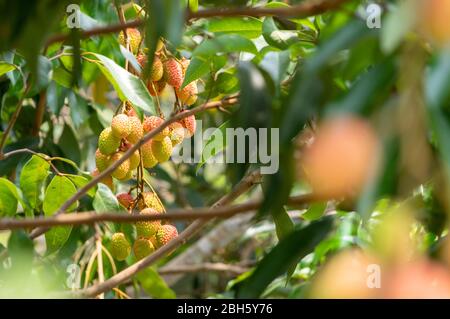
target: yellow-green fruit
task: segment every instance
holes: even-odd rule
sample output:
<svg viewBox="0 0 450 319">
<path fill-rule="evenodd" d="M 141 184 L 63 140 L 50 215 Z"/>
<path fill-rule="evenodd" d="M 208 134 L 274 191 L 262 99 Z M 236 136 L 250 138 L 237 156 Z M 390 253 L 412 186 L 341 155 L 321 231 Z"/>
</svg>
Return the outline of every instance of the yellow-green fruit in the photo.
<svg viewBox="0 0 450 319">
<path fill-rule="evenodd" d="M 172 58 L 169 58 L 164 64 L 164 72 L 165 78 L 167 83 L 177 89 L 181 87 L 181 83 L 182 84 L 184 79 L 182 66 L 181 65 L 178 61 Z"/>
<path fill-rule="evenodd" d="M 130 171 L 134 170 L 139 166 L 140 160 L 139 152 L 137 151 L 135 151 L 130 157 L 129 159 L 130 163 L 130 168 L 129 166 Z"/>
<path fill-rule="evenodd" d="M 152 151 L 152 147 L 151 146 L 153 141 L 151 140 L 150 140 L 141 147 L 141 153 L 144 167 L 147 168 L 151 168 L 157 165 L 158 161 L 157 160 L 154 156 Z"/>
<path fill-rule="evenodd" d="M 142 200 L 138 203 L 141 210 L 143 210 L 146 208 L 151 208 L 155 210 L 160 213 L 164 213 L 164 209 L 156 194 L 152 192 L 146 192 L 142 194 L 143 196 L 143 202 Z"/>
<path fill-rule="evenodd" d="M 116 260 L 121 261 L 125 260 L 128 256 L 130 254 L 131 248 L 130 244 L 123 233 L 114 233 L 111 239 L 111 246 L 110 248 L 111 254 Z"/>
<path fill-rule="evenodd" d="M 176 93 L 179 99 L 182 103 L 183 104 L 189 106 L 195 103 L 197 99 L 198 90 L 197 87 L 197 82 L 193 81 L 180 90 L 176 90 Z"/>
<path fill-rule="evenodd" d="M 114 187 L 113 180 L 111 176 L 112 175 L 109 175 L 105 177 L 99 181 L 109 187 L 112 191 L 114 191 Z M 98 169 L 97 168 L 91 173 L 92 177 L 95 177 L 99 175 L 100 173 Z"/>
<path fill-rule="evenodd" d="M 141 122 L 138 117 L 134 116 L 130 116 L 129 119 L 130 129 L 130 133 L 126 138 L 130 143 L 134 144 L 138 142 L 143 136 L 143 127 Z"/>
<path fill-rule="evenodd" d="M 103 130 L 100 134 L 98 144 L 98 148 L 102 154 L 106 155 L 110 155 L 114 153 L 119 147 L 121 141 L 113 135 L 112 131 L 113 130 L 109 127 Z"/>
<path fill-rule="evenodd" d="M 135 257 L 139 260 L 149 255 L 155 251 L 155 249 L 152 243 L 149 239 L 145 238 L 137 238 L 133 245 L 133 249 Z"/>
<path fill-rule="evenodd" d="M 141 40 L 141 36 L 139 30 L 138 30 L 134 28 L 130 28 L 126 30 L 127 37 L 130 45 L 130 51 L 135 54 L 138 52 Z M 125 38 L 123 31 L 122 30 L 119 34 L 119 41 L 122 46 L 126 47 L 126 43 Z"/>
<path fill-rule="evenodd" d="M 129 176 L 130 168 L 130 163 L 129 159 L 127 159 L 119 165 L 113 172 L 111 175 L 115 178 L 120 180 L 124 179 Z M 111 156 L 111 164 L 115 163 L 117 161 L 123 156 L 123 152 L 118 152 Z"/>
<path fill-rule="evenodd" d="M 160 96 L 163 91 L 165 88 L 167 83 L 166 82 L 164 79 L 162 79 L 156 82 L 148 81 L 147 83 L 147 87 L 149 91 L 149 93 L 153 96 Z"/>
<path fill-rule="evenodd" d="M 123 181 L 121 182 L 127 181 L 131 179 L 132 179 L 133 175 L 133 171 L 131 170 L 129 170 L 127 174 L 122 178 L 118 178 L 118 180 Z"/>
<path fill-rule="evenodd" d="M 177 228 L 172 225 L 166 224 L 168 225 L 163 225 L 160 227 L 155 235 L 158 247 L 164 246 L 165 245 L 170 241 L 178 236 Z"/>
<path fill-rule="evenodd" d="M 172 153 L 173 149 L 172 142 L 170 138 L 166 136 L 163 140 L 159 141 L 153 141 L 152 144 L 152 151 L 155 158 L 161 163 L 168 161 Z"/>
<path fill-rule="evenodd" d="M 180 144 L 183 141 L 185 133 L 184 134 L 185 128 L 178 122 L 173 122 L 169 127 L 170 131 L 170 135 L 169 136 L 171 140 L 173 146 Z"/>
<path fill-rule="evenodd" d="M 160 80 L 163 76 L 164 72 L 163 65 L 159 57 L 155 55 L 154 57 L 153 64 L 151 72 L 149 79 L 155 82 Z M 146 54 L 140 53 L 136 58 L 142 69 L 144 69 L 146 66 L 148 59 Z"/>
<path fill-rule="evenodd" d="M 143 128 L 145 133 L 148 133 L 154 130 L 164 123 L 163 119 L 157 116 L 149 116 L 144 119 Z M 162 141 L 165 137 L 169 135 L 170 131 L 169 132 L 169 127 L 165 127 L 162 131 L 155 136 L 154 135 L 153 140 L 158 141 Z"/>
<path fill-rule="evenodd" d="M 157 231 L 161 226 L 161 221 L 159 220 L 154 220 L 150 221 L 144 221 L 136 222 L 135 227 L 136 225 L 137 236 L 142 237 L 149 238 L 154 235 L 155 235 Z M 144 208 L 140 213 L 140 215 L 157 215 L 162 214 L 153 208 Z"/>
<path fill-rule="evenodd" d="M 99 172 L 101 172 L 105 170 L 109 165 L 109 163 L 110 157 L 101 153 L 99 149 L 97 149 L 95 153 L 95 158 L 96 166 Z"/>
<path fill-rule="evenodd" d="M 113 117 L 111 124 L 111 126 L 112 132 L 115 137 L 120 139 L 128 137 L 131 131 L 131 127 L 128 116 L 124 114 L 120 114 L 118 115 Z"/>
</svg>

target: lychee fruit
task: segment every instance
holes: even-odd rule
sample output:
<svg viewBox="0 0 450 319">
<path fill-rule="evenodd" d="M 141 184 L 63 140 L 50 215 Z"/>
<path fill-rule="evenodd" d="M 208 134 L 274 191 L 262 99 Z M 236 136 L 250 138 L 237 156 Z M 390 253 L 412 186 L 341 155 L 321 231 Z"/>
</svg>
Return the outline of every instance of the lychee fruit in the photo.
<svg viewBox="0 0 450 319">
<path fill-rule="evenodd" d="M 156 194 L 152 192 L 145 192 L 141 195 L 143 195 L 143 200 L 141 199 L 138 204 L 140 209 L 143 210 L 146 208 L 151 208 L 155 210 L 160 213 L 164 213 L 164 209 Z"/>
<path fill-rule="evenodd" d="M 147 142 L 141 147 L 141 154 L 143 162 L 143 166 L 146 168 L 151 168 L 157 165 L 158 161 L 157 160 L 154 156 L 153 154 L 151 144 L 152 146 L 152 140 L 151 140 Z"/>
<path fill-rule="evenodd" d="M 164 71 L 163 69 L 163 65 L 159 57 L 155 55 L 154 57 L 153 64 L 151 72 L 149 79 L 150 80 L 155 82 L 160 80 L 163 76 Z M 147 55 L 146 55 L 142 53 L 138 54 L 137 59 L 138 62 L 142 68 L 143 69 L 145 68 L 148 60 Z"/>
<path fill-rule="evenodd" d="M 136 258 L 138 260 L 142 259 L 146 257 L 155 251 L 155 248 L 153 244 L 150 239 L 144 238 L 137 238 L 133 245 L 133 251 Z"/>
<path fill-rule="evenodd" d="M 142 221 L 136 222 L 135 227 L 136 225 L 137 236 L 142 237 L 149 238 L 155 234 L 161 225 L 161 221 L 159 220 L 154 220 L 150 221 Z M 144 208 L 140 213 L 140 215 L 158 215 L 161 213 L 159 212 L 153 208 Z"/>
<path fill-rule="evenodd" d="M 184 75 L 190 64 L 190 60 L 187 59 L 183 57 L 180 62 L 181 66 L 182 66 L 183 74 Z"/>
<path fill-rule="evenodd" d="M 180 63 L 176 60 L 173 58 L 169 58 L 164 64 L 164 72 L 165 78 L 167 83 L 177 89 L 181 87 L 181 83 L 182 84 L 184 79 L 182 67 Z"/>
<path fill-rule="evenodd" d="M 127 40 L 129 41 L 130 47 L 130 51 L 135 54 L 138 52 L 141 41 L 141 35 L 138 29 L 134 28 L 128 28 L 127 30 L 126 28 Z M 126 47 L 126 43 L 125 38 L 123 31 L 122 30 L 119 34 L 119 42 L 122 46 Z"/>
<path fill-rule="evenodd" d="M 126 139 L 130 142 L 130 143 L 135 144 L 143 137 L 143 127 L 141 122 L 138 117 L 134 116 L 129 116 L 130 132 Z"/>
<path fill-rule="evenodd" d="M 112 154 L 119 148 L 121 140 L 113 135 L 112 131 L 113 130 L 109 127 L 103 130 L 100 134 L 98 144 L 98 148 L 102 154 L 106 155 L 110 155 Z"/>
<path fill-rule="evenodd" d="M 179 122 L 175 122 L 169 125 L 169 127 L 170 132 L 169 136 L 171 140 L 173 146 L 180 144 L 183 141 L 185 133 L 185 128 Z"/>
<path fill-rule="evenodd" d="M 195 103 L 197 99 L 198 90 L 197 87 L 197 82 L 193 81 L 180 90 L 177 89 L 176 92 L 177 95 L 182 104 L 189 106 Z"/>
<path fill-rule="evenodd" d="M 160 80 L 156 82 L 148 81 L 147 83 L 147 87 L 151 96 L 160 96 L 164 89 L 165 89 L 167 82 L 163 79 Z"/>
<path fill-rule="evenodd" d="M 125 260 L 128 256 L 130 254 L 131 248 L 130 244 L 123 233 L 119 232 L 120 233 L 115 233 L 112 235 L 110 248 L 111 254 L 116 260 L 121 261 Z"/>
<path fill-rule="evenodd" d="M 178 236 L 178 233 L 176 227 L 172 225 L 168 224 L 166 225 L 162 225 L 158 230 L 156 233 L 156 239 L 158 247 L 164 246 L 165 245 L 170 241 Z"/>
<path fill-rule="evenodd" d="M 110 157 L 101 153 L 99 149 L 97 149 L 95 153 L 95 158 L 96 166 L 99 171 L 100 172 L 104 171 L 109 165 Z"/>
<path fill-rule="evenodd" d="M 130 163 L 129 159 L 127 159 L 119 165 L 113 172 L 111 175 L 115 178 L 121 180 L 126 178 L 127 177 L 130 170 Z M 111 156 L 111 164 L 117 161 L 123 156 L 123 152 L 118 152 Z"/>
<path fill-rule="evenodd" d="M 109 175 L 100 180 L 100 182 L 104 184 L 109 187 L 112 191 L 114 191 L 114 187 L 113 180 L 111 176 L 112 175 Z M 98 169 L 96 168 L 91 174 L 92 177 L 95 177 L 99 175 L 100 173 Z"/>
<path fill-rule="evenodd" d="M 129 158 L 130 164 L 130 171 L 134 170 L 139 166 L 140 162 L 140 158 L 139 151 L 135 151 Z"/>
<path fill-rule="evenodd" d="M 149 116 L 144 119 L 143 128 L 145 133 L 148 133 L 152 131 L 157 128 L 164 123 L 163 119 L 157 116 Z M 160 141 L 169 135 L 169 127 L 165 127 L 162 131 L 155 136 L 154 135 L 153 140 L 158 141 Z"/>
<path fill-rule="evenodd" d="M 187 117 L 186 117 L 179 121 L 186 130 L 185 133 L 185 138 L 189 138 L 193 136 L 196 130 L 196 122 L 195 115 L 191 115 Z M 180 113 L 188 112 L 185 110 Z"/>
<path fill-rule="evenodd" d="M 123 192 L 125 193 L 120 193 L 116 195 L 116 197 L 118 201 L 124 208 L 129 209 L 133 203 L 134 201 L 134 200 L 131 194 L 127 193 Z"/>
<path fill-rule="evenodd" d="M 172 143 L 171 139 L 167 136 L 163 140 L 159 141 L 153 140 L 151 146 L 152 152 L 154 156 L 158 161 L 160 163 L 162 163 L 168 161 L 172 153 L 173 149 Z"/>
<path fill-rule="evenodd" d="M 128 137 L 131 131 L 131 128 L 128 116 L 124 114 L 121 114 L 114 116 L 112 120 L 111 125 L 112 132 L 115 137 L 120 139 Z"/>
</svg>

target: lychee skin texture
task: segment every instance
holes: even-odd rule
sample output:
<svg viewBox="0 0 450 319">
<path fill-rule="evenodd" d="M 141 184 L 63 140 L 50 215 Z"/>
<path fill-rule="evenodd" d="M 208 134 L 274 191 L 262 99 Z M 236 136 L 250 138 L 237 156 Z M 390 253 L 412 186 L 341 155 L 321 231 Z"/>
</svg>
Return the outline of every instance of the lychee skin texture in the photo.
<svg viewBox="0 0 450 319">
<path fill-rule="evenodd" d="M 197 82 L 193 81 L 180 90 L 176 90 L 176 93 L 179 99 L 182 103 L 183 104 L 189 106 L 195 103 L 197 99 L 198 90 L 197 87 Z"/>
<path fill-rule="evenodd" d="M 149 116 L 144 119 L 143 128 L 145 133 L 148 133 L 152 131 L 157 128 L 165 122 L 162 118 L 155 116 Z M 162 131 L 155 136 L 154 135 L 153 140 L 158 141 L 160 141 L 170 134 L 169 127 L 165 127 Z"/>
<path fill-rule="evenodd" d="M 111 124 L 111 126 L 112 132 L 115 137 L 120 139 L 128 137 L 131 131 L 131 128 L 128 116 L 124 114 L 120 114 L 118 115 L 113 117 Z"/>
<path fill-rule="evenodd" d="M 185 133 L 185 138 L 189 138 L 193 136 L 195 134 L 196 128 L 196 122 L 195 115 L 191 115 L 179 121 L 186 130 Z M 183 111 L 180 113 L 188 112 L 186 111 L 187 110 Z"/>
<path fill-rule="evenodd" d="M 118 178 L 118 180 L 123 181 L 121 182 L 127 181 L 131 179 L 132 179 L 133 175 L 133 171 L 131 170 L 129 170 L 127 174 L 122 178 Z"/>
<path fill-rule="evenodd" d="M 119 148 L 120 144 L 120 139 L 116 138 L 113 134 L 112 131 L 113 130 L 109 127 L 103 130 L 100 134 L 98 144 L 98 148 L 102 154 L 106 155 L 110 155 L 112 154 Z"/>
<path fill-rule="evenodd" d="M 171 225 L 162 225 L 157 232 L 155 237 L 157 242 L 158 247 L 161 247 L 165 245 L 170 241 L 178 236 L 178 232 L 175 226 Z"/>
<path fill-rule="evenodd" d="M 172 142 L 170 138 L 166 136 L 163 140 L 159 141 L 152 141 L 152 152 L 155 158 L 161 163 L 168 161 L 172 153 L 173 149 Z"/>
<path fill-rule="evenodd" d="M 95 153 L 95 158 L 96 166 L 99 171 L 100 172 L 104 171 L 109 165 L 110 159 L 110 157 L 101 153 L 99 149 L 97 149 Z"/>
<path fill-rule="evenodd" d="M 112 191 L 114 191 L 114 187 L 113 180 L 111 176 L 112 175 L 109 175 L 105 177 L 99 181 L 109 187 Z M 94 178 L 100 174 L 99 170 L 96 168 L 91 174 Z"/>
<path fill-rule="evenodd" d="M 129 160 L 130 162 L 130 168 L 129 166 L 130 171 L 134 170 L 138 167 L 140 163 L 140 158 L 139 153 L 140 152 L 136 151 L 130 156 Z"/>
<path fill-rule="evenodd" d="M 154 56 L 153 64 L 151 72 L 149 79 L 152 81 L 156 82 L 162 79 L 164 73 L 163 64 L 158 56 Z M 142 69 L 144 69 L 146 66 L 148 59 L 146 54 L 140 53 L 136 58 Z"/>
<path fill-rule="evenodd" d="M 126 104 L 129 109 L 125 111 L 125 114 L 130 117 L 136 117 L 138 116 L 136 112 L 133 107 L 129 101 L 126 101 Z"/>
<path fill-rule="evenodd" d="M 181 67 L 182 65 L 183 74 L 185 74 L 185 73 L 188 68 L 190 64 L 190 60 L 189 60 L 185 58 L 184 58 L 180 61 Z"/>
<path fill-rule="evenodd" d="M 184 79 L 182 66 L 179 62 L 172 58 L 167 60 L 164 64 L 164 72 L 167 83 L 177 89 L 181 87 L 182 84 Z"/>
<path fill-rule="evenodd" d="M 153 141 L 151 140 L 150 140 L 141 147 L 141 154 L 143 162 L 144 167 L 147 168 L 151 168 L 157 165 L 158 163 L 157 159 L 154 157 L 151 146 Z"/>
<path fill-rule="evenodd" d="M 126 138 L 130 143 L 135 144 L 143 137 L 143 127 L 141 122 L 138 117 L 134 116 L 130 116 L 129 119 L 130 129 L 130 133 Z"/>
<path fill-rule="evenodd" d="M 127 159 L 122 163 L 115 169 L 111 175 L 115 178 L 121 180 L 122 180 L 126 178 L 130 170 L 130 163 L 129 159 Z M 111 164 L 112 164 L 117 161 L 123 156 L 123 152 L 116 152 L 111 158 Z"/>
<path fill-rule="evenodd" d="M 111 245 L 110 250 L 111 254 L 116 260 L 121 261 L 125 260 L 131 252 L 131 248 L 130 244 L 123 233 L 114 233 L 111 239 Z"/>
<path fill-rule="evenodd" d="M 137 238 L 133 245 L 133 251 L 136 258 L 138 260 L 142 259 L 146 257 L 155 251 L 155 248 L 151 240 L 150 240 L 146 238 Z"/>
<path fill-rule="evenodd" d="M 167 84 L 165 80 L 163 79 L 160 80 L 156 82 L 148 81 L 147 83 L 147 87 L 151 96 L 160 96 Z"/>
<path fill-rule="evenodd" d="M 147 192 L 143 193 L 143 202 L 141 199 L 138 204 L 140 209 L 143 210 L 146 208 L 151 208 L 155 210 L 159 213 L 163 213 L 164 209 L 158 198 L 156 194 L 152 192 Z"/>
<path fill-rule="evenodd" d="M 149 238 L 155 234 L 161 226 L 161 221 L 159 220 L 155 220 L 151 221 L 142 221 L 136 222 L 135 227 L 136 225 L 137 236 L 147 238 Z M 159 215 L 160 213 L 153 208 L 144 208 L 140 213 L 140 215 Z"/>
<path fill-rule="evenodd" d="M 169 126 L 170 132 L 169 136 L 171 140 L 173 146 L 180 144 L 183 140 L 184 139 L 185 131 L 184 127 L 178 122 L 174 122 Z"/>
<path fill-rule="evenodd" d="M 139 30 L 138 30 L 134 28 L 130 28 L 126 30 L 127 36 L 130 46 L 130 51 L 135 54 L 138 52 L 140 43 L 141 41 L 141 36 Z M 119 42 L 122 46 L 126 47 L 126 41 L 123 32 L 122 30 L 119 34 Z"/>
<path fill-rule="evenodd" d="M 118 201 L 124 208 L 129 209 L 133 203 L 134 200 L 131 194 L 127 193 L 120 193 L 116 195 L 116 197 Z"/>
</svg>

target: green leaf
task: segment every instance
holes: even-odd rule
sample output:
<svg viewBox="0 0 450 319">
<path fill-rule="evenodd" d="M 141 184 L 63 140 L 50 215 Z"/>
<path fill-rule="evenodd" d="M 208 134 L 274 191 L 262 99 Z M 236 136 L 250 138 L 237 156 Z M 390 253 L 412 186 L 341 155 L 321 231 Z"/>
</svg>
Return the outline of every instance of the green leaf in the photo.
<svg viewBox="0 0 450 319">
<path fill-rule="evenodd" d="M 9 63 L 2 61 L 0 61 L 0 76 L 1 76 L 17 68 L 14 64 Z"/>
<path fill-rule="evenodd" d="M 116 196 L 112 192 L 105 184 L 99 183 L 98 188 L 93 201 L 93 206 L 96 212 L 99 213 L 118 211 L 121 210 L 118 202 Z"/>
<path fill-rule="evenodd" d="M 137 274 L 137 278 L 145 292 L 154 298 L 165 299 L 173 299 L 177 297 L 174 291 L 168 287 L 164 280 L 163 280 L 154 268 L 149 267 Z"/>
<path fill-rule="evenodd" d="M 197 12 L 198 10 L 198 0 L 188 0 L 189 6 L 190 11 L 193 12 Z"/>
<path fill-rule="evenodd" d="M 16 230 L 11 232 L 8 242 L 8 253 L 11 259 L 11 263 L 14 268 L 12 268 L 23 276 L 31 271 L 34 251 L 34 247 L 33 242 L 28 235 L 24 230 Z"/>
<path fill-rule="evenodd" d="M 15 215 L 17 210 L 19 194 L 15 185 L 11 182 L 5 178 L 0 178 L 0 217 L 8 216 L 10 217 Z"/>
<path fill-rule="evenodd" d="M 135 106 L 143 110 L 152 114 L 156 114 L 156 113 L 152 99 L 147 89 L 141 79 L 130 73 L 110 59 L 100 54 L 93 54 L 102 62 L 98 64 L 105 77 L 111 82 L 119 97 L 123 101 L 130 101 Z"/>
<path fill-rule="evenodd" d="M 297 31 L 293 30 L 281 30 L 277 27 L 273 18 L 268 16 L 264 21 L 262 28 L 262 33 L 264 38 L 268 44 L 275 47 L 283 50 L 287 49 L 291 45 L 296 43 L 300 41 Z"/>
<path fill-rule="evenodd" d="M 216 155 L 220 153 L 226 146 L 226 140 L 225 142 L 226 134 L 226 130 L 229 126 L 229 120 L 223 123 L 213 132 L 211 134 L 207 141 L 205 141 L 202 151 L 202 155 L 201 160 L 198 164 L 196 168 L 196 173 L 198 173 L 199 169 L 212 158 Z"/>
<path fill-rule="evenodd" d="M 210 20 L 207 26 L 207 31 L 222 34 L 229 34 L 227 33 L 235 34 L 251 39 L 256 38 L 260 36 L 262 32 L 262 27 L 263 23 L 259 19 L 251 17 L 230 17 L 228 18 L 216 18 Z"/>
<path fill-rule="evenodd" d="M 315 203 L 311 204 L 307 210 L 302 214 L 302 218 L 306 220 L 310 221 L 318 219 L 323 216 L 324 213 L 327 206 L 327 202 L 323 202 L 321 203 Z"/>
<path fill-rule="evenodd" d="M 65 176 L 69 178 L 72 182 L 78 189 L 83 187 L 91 180 L 83 176 L 78 175 L 66 174 Z M 88 196 L 93 197 L 95 196 L 96 192 L 96 190 L 94 186 L 92 189 L 91 187 L 87 193 Z"/>
<path fill-rule="evenodd" d="M 46 179 L 49 174 L 49 168 L 50 166 L 48 162 L 39 156 L 33 155 L 29 161 L 25 164 L 22 170 L 20 177 L 20 187 L 22 191 L 23 195 L 28 203 L 32 209 L 36 209 L 40 206 L 43 190 L 44 184 Z"/>
<path fill-rule="evenodd" d="M 289 65 L 290 59 L 289 51 L 280 51 L 276 52 L 272 51 L 267 52 L 267 53 L 259 64 L 262 69 L 269 73 L 273 80 L 277 84 L 275 88 L 279 89 L 279 84 L 282 82 L 286 75 L 287 70 Z"/>
<path fill-rule="evenodd" d="M 268 285 L 277 277 L 287 270 L 293 263 L 311 253 L 314 249 L 328 234 L 332 230 L 333 224 L 333 217 L 328 216 L 320 220 L 313 222 L 307 226 L 296 229 L 281 241 L 261 260 L 251 276 L 238 285 L 236 295 L 239 298 L 256 298 L 260 296 Z"/>
<path fill-rule="evenodd" d="M 68 177 L 58 175 L 53 177 L 46 190 L 43 205 L 43 209 L 45 216 L 51 216 L 70 198 L 75 194 L 77 190 L 74 185 Z M 48 231 L 45 234 L 47 249 L 47 253 L 51 253 L 56 251 L 62 247 L 68 239 L 72 230 L 72 226 L 58 226 L 52 228 Z M 67 211 L 72 211 L 78 206 L 78 202 L 75 202 Z"/>
</svg>

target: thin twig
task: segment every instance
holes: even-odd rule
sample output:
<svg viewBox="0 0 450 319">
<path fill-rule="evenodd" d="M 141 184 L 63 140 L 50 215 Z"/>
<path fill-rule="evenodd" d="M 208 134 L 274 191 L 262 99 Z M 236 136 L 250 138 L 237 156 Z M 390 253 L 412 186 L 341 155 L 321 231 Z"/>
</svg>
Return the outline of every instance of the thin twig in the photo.
<svg viewBox="0 0 450 319">
<path fill-rule="evenodd" d="M 221 263 L 203 263 L 201 264 L 191 265 L 173 266 L 169 268 L 158 270 L 159 274 L 163 275 L 183 273 L 192 273 L 208 271 L 221 272 L 225 272 L 230 273 L 236 275 L 246 272 L 249 268 L 237 265 L 233 265 Z"/>
</svg>

